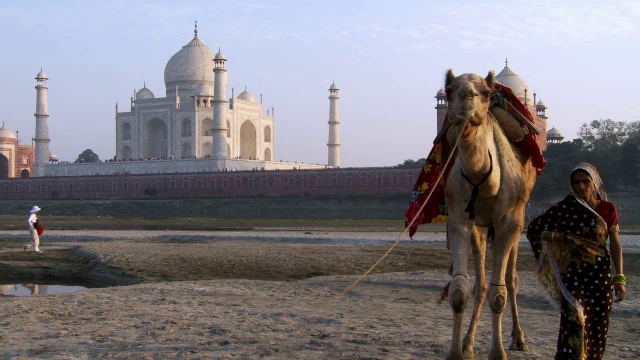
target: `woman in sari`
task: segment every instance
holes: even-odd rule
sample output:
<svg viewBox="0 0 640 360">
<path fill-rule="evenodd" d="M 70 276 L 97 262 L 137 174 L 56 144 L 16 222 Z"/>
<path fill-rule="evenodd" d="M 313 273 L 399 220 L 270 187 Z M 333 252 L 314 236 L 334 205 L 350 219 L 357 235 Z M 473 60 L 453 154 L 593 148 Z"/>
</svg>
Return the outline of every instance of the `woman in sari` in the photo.
<svg viewBox="0 0 640 360">
<path fill-rule="evenodd" d="M 545 295 L 554 307 L 561 312 L 560 326 L 555 359 L 602 359 L 604 353 L 612 303 L 622 301 L 626 292 L 626 278 L 623 274 L 623 256 L 618 234 L 619 230 L 616 206 L 607 200 L 601 179 L 595 167 L 587 163 L 580 163 L 573 170 L 570 177 L 571 194 L 530 223 L 527 234 L 537 261 L 537 271 L 538 277 L 545 290 Z M 613 260 L 616 275 L 612 277 L 611 270 L 611 260 Z"/>
</svg>

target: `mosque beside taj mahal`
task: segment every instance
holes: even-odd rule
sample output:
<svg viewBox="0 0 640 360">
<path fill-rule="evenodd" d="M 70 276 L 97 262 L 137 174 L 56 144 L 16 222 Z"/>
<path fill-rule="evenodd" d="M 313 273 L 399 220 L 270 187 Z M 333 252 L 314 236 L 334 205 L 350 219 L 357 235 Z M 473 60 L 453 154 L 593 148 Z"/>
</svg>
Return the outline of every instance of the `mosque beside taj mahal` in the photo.
<svg viewBox="0 0 640 360">
<path fill-rule="evenodd" d="M 3 124 L 0 130 L 0 191 L 7 199 L 143 198 L 143 189 L 158 188 L 161 197 L 224 196 L 241 196 L 378 193 L 409 192 L 418 174 L 416 169 L 380 168 L 342 168 L 340 163 L 339 108 L 339 89 L 335 82 L 330 85 L 327 150 L 327 164 L 319 165 L 276 161 L 276 117 L 274 108 L 264 109 L 261 93 L 258 99 L 245 88 L 237 97 L 231 88 L 231 97 L 227 98 L 227 79 L 226 58 L 220 50 L 214 54 L 199 38 L 196 24 L 193 38 L 168 60 L 164 70 L 165 97 L 158 97 L 145 86 L 132 95 L 128 111 L 115 104 L 116 154 L 112 159 L 100 162 L 82 163 L 60 162 L 50 150 L 56 139 L 49 139 L 48 132 L 47 75 L 41 70 L 36 77 L 35 135 L 31 145 L 21 145 L 18 136 Z M 560 132 L 554 128 L 547 133 L 546 106 L 533 95 L 533 101 L 527 84 L 509 68 L 508 63 L 495 79 L 513 90 L 534 116 L 537 125 L 542 131 L 537 140 L 542 149 L 546 149 L 546 142 L 562 140 Z M 436 124 L 439 131 L 446 112 L 446 96 L 442 89 L 436 93 Z M 424 149 L 423 157 L 430 149 Z"/>
</svg>

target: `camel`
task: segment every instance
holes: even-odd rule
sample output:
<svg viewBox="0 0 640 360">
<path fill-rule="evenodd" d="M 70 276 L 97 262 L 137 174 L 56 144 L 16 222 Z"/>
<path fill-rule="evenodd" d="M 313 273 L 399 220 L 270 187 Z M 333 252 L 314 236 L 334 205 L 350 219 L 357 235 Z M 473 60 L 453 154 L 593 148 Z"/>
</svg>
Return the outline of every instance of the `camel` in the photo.
<svg viewBox="0 0 640 360">
<path fill-rule="evenodd" d="M 518 286 L 516 263 L 519 238 L 524 225 L 525 206 L 536 180 L 536 169 L 532 166 L 529 156 L 510 143 L 489 111 L 490 98 L 494 89 L 495 77 L 491 71 L 486 78 L 473 74 L 464 74 L 456 77 L 450 69 L 446 75 L 446 91 L 448 102 L 448 118 L 452 125 L 450 131 L 460 139 L 455 159 L 446 182 L 445 195 L 449 213 L 448 226 L 449 245 L 453 261 L 451 282 L 449 286 L 448 298 L 454 317 L 452 341 L 447 359 L 455 360 L 473 357 L 475 333 L 485 296 L 492 312 L 492 342 L 488 359 L 507 359 L 502 342 L 502 315 L 508 298 L 510 300 L 513 322 L 511 350 L 528 351 L 519 322 L 516 301 Z M 466 336 L 462 339 L 462 323 L 464 312 L 471 295 L 467 265 L 470 251 L 473 255 L 475 266 L 474 310 Z M 487 286 L 484 269 L 488 228 L 496 229 L 491 243 L 492 261 L 490 279 Z"/>
</svg>

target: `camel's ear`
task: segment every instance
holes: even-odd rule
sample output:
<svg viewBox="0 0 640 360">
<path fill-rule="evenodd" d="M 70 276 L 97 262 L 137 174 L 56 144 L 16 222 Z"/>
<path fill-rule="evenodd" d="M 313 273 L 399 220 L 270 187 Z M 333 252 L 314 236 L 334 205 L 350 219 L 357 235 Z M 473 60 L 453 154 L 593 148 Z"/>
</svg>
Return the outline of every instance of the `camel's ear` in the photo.
<svg viewBox="0 0 640 360">
<path fill-rule="evenodd" d="M 455 80 L 455 76 L 453 73 L 452 69 L 448 69 L 445 79 L 445 87 L 449 87 L 450 84 Z"/>
<path fill-rule="evenodd" d="M 485 80 L 487 84 L 492 89 L 495 82 L 496 81 L 495 76 L 493 71 L 489 71 L 487 76 L 485 79 Z"/>
</svg>

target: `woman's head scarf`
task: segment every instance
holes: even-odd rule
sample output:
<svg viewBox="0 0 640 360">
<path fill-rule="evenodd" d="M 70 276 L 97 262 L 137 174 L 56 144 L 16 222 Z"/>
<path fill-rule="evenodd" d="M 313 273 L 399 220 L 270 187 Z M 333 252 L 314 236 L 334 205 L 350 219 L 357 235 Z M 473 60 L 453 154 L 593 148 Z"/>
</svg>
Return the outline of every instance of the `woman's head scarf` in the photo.
<svg viewBox="0 0 640 360">
<path fill-rule="evenodd" d="M 573 175 L 576 171 L 583 171 L 588 173 L 591 178 L 594 185 L 597 196 L 599 200 L 607 201 L 607 195 L 604 189 L 603 183 L 601 178 L 595 166 L 589 163 L 583 162 L 575 166 L 571 173 L 570 180 L 570 186 L 571 192 L 575 198 L 585 206 L 589 207 L 587 203 L 574 191 L 573 185 L 571 182 Z"/>
</svg>

